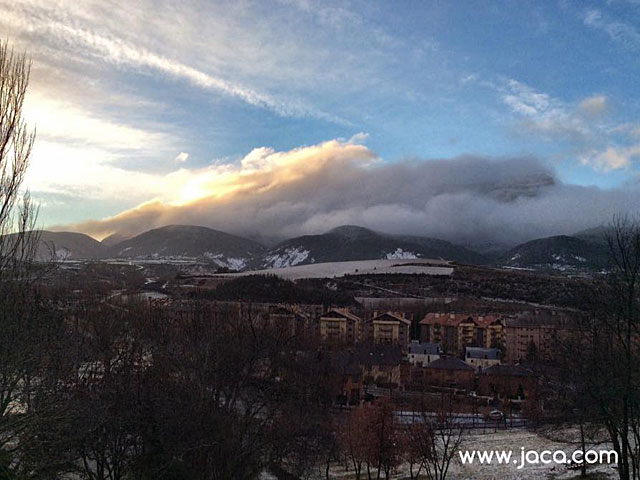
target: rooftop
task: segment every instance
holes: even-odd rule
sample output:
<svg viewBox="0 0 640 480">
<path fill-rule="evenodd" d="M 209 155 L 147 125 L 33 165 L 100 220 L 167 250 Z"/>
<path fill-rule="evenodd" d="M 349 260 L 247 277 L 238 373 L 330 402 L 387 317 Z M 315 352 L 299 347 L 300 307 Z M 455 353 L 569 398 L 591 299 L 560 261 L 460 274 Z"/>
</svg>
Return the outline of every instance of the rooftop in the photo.
<svg viewBox="0 0 640 480">
<path fill-rule="evenodd" d="M 489 359 L 496 360 L 500 359 L 500 355 L 501 351 L 496 348 L 466 347 L 466 352 L 465 357 L 475 359 Z"/>
<path fill-rule="evenodd" d="M 426 354 L 435 355 L 441 353 L 441 349 L 440 344 L 434 343 L 425 342 L 421 343 L 417 341 L 414 341 L 409 344 L 409 353 L 414 354 Z"/>
<path fill-rule="evenodd" d="M 450 357 L 443 357 L 430 363 L 426 368 L 429 369 L 446 370 L 469 371 L 475 371 L 475 369 L 464 362 L 458 358 L 449 356 Z"/>
</svg>

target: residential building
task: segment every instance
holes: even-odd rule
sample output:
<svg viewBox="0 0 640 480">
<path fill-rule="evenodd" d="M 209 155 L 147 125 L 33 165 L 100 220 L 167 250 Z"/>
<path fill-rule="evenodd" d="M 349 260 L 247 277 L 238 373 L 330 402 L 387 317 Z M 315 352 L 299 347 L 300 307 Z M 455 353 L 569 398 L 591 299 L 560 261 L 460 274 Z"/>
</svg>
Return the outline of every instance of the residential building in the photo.
<svg viewBox="0 0 640 480">
<path fill-rule="evenodd" d="M 380 314 L 374 314 L 374 316 L 363 323 L 364 331 L 364 340 L 370 343 L 379 344 L 400 345 L 405 347 L 409 341 L 411 322 L 403 313 L 389 312 L 385 312 Z"/>
<path fill-rule="evenodd" d="M 475 374 L 475 369 L 456 357 L 446 356 L 432 362 L 424 368 L 424 376 L 425 384 L 442 387 L 459 388 L 467 390 L 471 390 L 473 386 Z"/>
<path fill-rule="evenodd" d="M 365 381 L 372 381 L 379 385 L 394 385 L 396 386 L 401 384 L 401 366 L 403 359 L 402 348 L 396 345 L 374 345 L 370 346 L 363 346 L 357 347 L 354 351 L 354 355 L 362 370 Z"/>
<path fill-rule="evenodd" d="M 501 398 L 518 399 L 522 400 L 535 395 L 537 383 L 536 377 L 532 371 L 519 365 L 494 365 L 487 368 L 480 373 L 478 381 L 478 394 L 484 396 L 488 396 Z"/>
<path fill-rule="evenodd" d="M 270 323 L 282 329 L 292 336 L 299 336 L 305 333 L 305 332 L 309 326 L 309 316 L 295 308 L 290 306 L 278 305 L 269 305 L 268 318 Z"/>
<path fill-rule="evenodd" d="M 480 371 L 494 365 L 499 365 L 501 362 L 500 358 L 501 352 L 499 349 L 494 348 L 466 347 L 465 356 L 465 363 L 473 367 L 477 370 Z"/>
<path fill-rule="evenodd" d="M 441 356 L 441 349 L 439 344 L 426 342 L 421 342 L 417 340 L 414 340 L 409 343 L 407 359 L 410 364 L 416 366 L 426 366 L 432 362 L 439 359 Z"/>
<path fill-rule="evenodd" d="M 558 343 L 575 331 L 576 323 L 570 316 L 560 313 L 545 311 L 535 311 L 519 314 L 514 318 L 510 318 L 505 321 L 505 363 L 515 364 L 526 360 L 532 362 L 548 362 L 553 360 L 558 347 Z"/>
<path fill-rule="evenodd" d="M 423 342 L 440 343 L 445 352 L 454 355 L 464 354 L 466 346 L 472 346 L 488 348 L 501 348 L 504 341 L 504 321 L 501 317 L 493 315 L 477 315 L 449 313 L 436 313 L 428 313 L 420 322 L 420 337 Z"/>
<path fill-rule="evenodd" d="M 360 336 L 359 334 L 361 321 L 360 317 L 350 312 L 346 309 L 339 309 L 335 308 L 328 311 L 321 316 L 319 320 L 319 324 L 320 338 L 325 342 L 335 344 L 339 344 L 354 345 L 359 342 Z"/>
</svg>

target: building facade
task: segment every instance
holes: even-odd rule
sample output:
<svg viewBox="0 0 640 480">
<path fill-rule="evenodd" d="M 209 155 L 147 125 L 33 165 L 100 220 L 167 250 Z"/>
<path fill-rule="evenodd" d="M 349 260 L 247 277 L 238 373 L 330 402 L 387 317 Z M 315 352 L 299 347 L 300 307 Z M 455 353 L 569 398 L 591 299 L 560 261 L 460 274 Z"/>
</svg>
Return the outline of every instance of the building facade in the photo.
<svg viewBox="0 0 640 480">
<path fill-rule="evenodd" d="M 319 319 L 318 326 L 321 340 L 326 343 L 339 344 L 354 345 L 358 343 L 360 339 L 361 318 L 345 309 L 331 309 L 323 314 Z"/>
<path fill-rule="evenodd" d="M 428 313 L 420 322 L 420 341 L 440 344 L 445 352 L 454 355 L 460 355 L 464 353 L 467 346 L 472 346 L 486 348 L 501 348 L 504 343 L 504 319 L 498 316 L 490 315 L 477 315 L 449 313 Z"/>
<path fill-rule="evenodd" d="M 373 344 L 401 345 L 404 349 L 409 341 L 411 321 L 405 317 L 404 313 L 386 312 L 385 313 L 377 314 L 363 323 L 364 327 L 364 340 Z"/>
</svg>

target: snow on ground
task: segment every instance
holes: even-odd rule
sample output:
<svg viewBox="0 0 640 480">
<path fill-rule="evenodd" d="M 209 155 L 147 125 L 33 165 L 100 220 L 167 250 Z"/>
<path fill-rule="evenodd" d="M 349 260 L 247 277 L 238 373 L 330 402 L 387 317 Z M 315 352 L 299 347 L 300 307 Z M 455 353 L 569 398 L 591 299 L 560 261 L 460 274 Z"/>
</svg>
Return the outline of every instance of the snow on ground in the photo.
<svg viewBox="0 0 640 480">
<path fill-rule="evenodd" d="M 224 254 L 220 253 L 205 252 L 204 257 L 221 267 L 225 267 L 234 270 L 243 270 L 246 266 L 246 258 L 225 257 Z"/>
<path fill-rule="evenodd" d="M 458 452 L 451 463 L 447 479 L 452 480 L 472 479 L 477 480 L 511 479 L 534 480 L 550 479 L 566 480 L 579 478 L 579 470 L 570 470 L 565 465 L 549 464 L 526 465 L 520 469 L 516 468 L 521 462 L 521 448 L 538 452 L 563 450 L 569 458 L 575 450 L 579 449 L 579 445 L 552 441 L 526 429 L 515 429 L 488 433 L 477 433 L 465 435 L 461 449 L 469 451 L 511 450 L 518 464 L 504 464 L 500 465 L 495 461 L 488 465 L 481 465 L 477 463 L 470 465 L 461 465 Z M 587 472 L 592 475 L 597 473 L 599 478 L 617 478 L 617 472 L 612 465 L 594 465 L 588 467 Z M 348 480 L 354 479 L 353 470 L 346 472 L 343 466 L 334 465 L 331 470 L 331 479 Z M 391 478 L 397 480 L 409 478 L 408 465 L 403 465 L 398 468 Z M 600 445 L 596 447 L 588 444 L 588 449 L 610 449 L 608 445 Z M 325 478 L 320 472 L 316 478 Z M 420 479 L 426 478 L 423 471 Z M 362 478 L 367 478 L 365 472 Z"/>
<path fill-rule="evenodd" d="M 264 267 L 281 268 L 292 267 L 299 264 L 307 259 L 310 253 L 310 250 L 305 250 L 299 247 L 290 247 L 285 249 L 284 253 L 271 255 L 267 256 L 264 263 Z"/>
<path fill-rule="evenodd" d="M 346 275 L 383 274 L 395 273 L 410 274 L 445 275 L 452 275 L 453 269 L 446 261 L 440 260 L 415 259 L 409 260 L 382 260 L 373 260 L 319 263 L 280 268 L 241 272 L 236 274 L 219 274 L 226 277 L 241 276 L 256 274 L 271 274 L 293 280 L 305 278 L 325 278 L 340 277 Z"/>
<path fill-rule="evenodd" d="M 388 253 L 386 254 L 386 258 L 389 259 L 417 259 L 418 255 L 410 251 L 405 251 L 401 248 L 397 248 L 394 252 Z"/>
</svg>

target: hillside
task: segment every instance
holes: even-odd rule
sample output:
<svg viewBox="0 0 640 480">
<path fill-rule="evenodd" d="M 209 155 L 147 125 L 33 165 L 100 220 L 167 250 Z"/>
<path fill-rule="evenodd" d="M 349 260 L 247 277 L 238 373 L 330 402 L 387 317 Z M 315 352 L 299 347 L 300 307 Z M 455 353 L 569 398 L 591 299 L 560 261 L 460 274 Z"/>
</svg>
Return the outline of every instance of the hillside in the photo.
<svg viewBox="0 0 640 480">
<path fill-rule="evenodd" d="M 553 271 L 566 273 L 577 272 L 598 271 L 606 268 L 608 256 L 606 246 L 602 243 L 571 236 L 562 235 L 538 239 L 518 245 L 510 250 L 499 259 L 498 264 L 511 267 Z"/>
<path fill-rule="evenodd" d="M 80 260 L 101 259 L 106 257 L 107 253 L 106 247 L 96 240 L 89 236 L 81 233 L 71 232 L 63 232 L 41 231 L 38 249 L 36 254 L 36 258 L 41 261 L 56 260 L 62 261 L 67 260 Z"/>
<path fill-rule="evenodd" d="M 254 256 L 261 254 L 264 250 L 263 246 L 253 241 L 209 228 L 197 226 L 173 225 L 151 230 L 121 242 L 111 247 L 109 251 L 111 256 L 116 258 L 203 261 L 236 270 L 243 269 Z"/>
<path fill-rule="evenodd" d="M 383 234 L 361 227 L 348 225 L 339 227 L 320 235 L 307 235 L 291 239 L 281 243 L 264 254 L 259 262 L 255 262 L 254 268 L 280 268 L 315 263 L 383 259 L 395 259 L 438 258 L 468 263 L 486 263 L 485 257 L 463 247 L 456 246 L 448 242 L 429 238 L 405 236 L 398 236 Z"/>
</svg>

